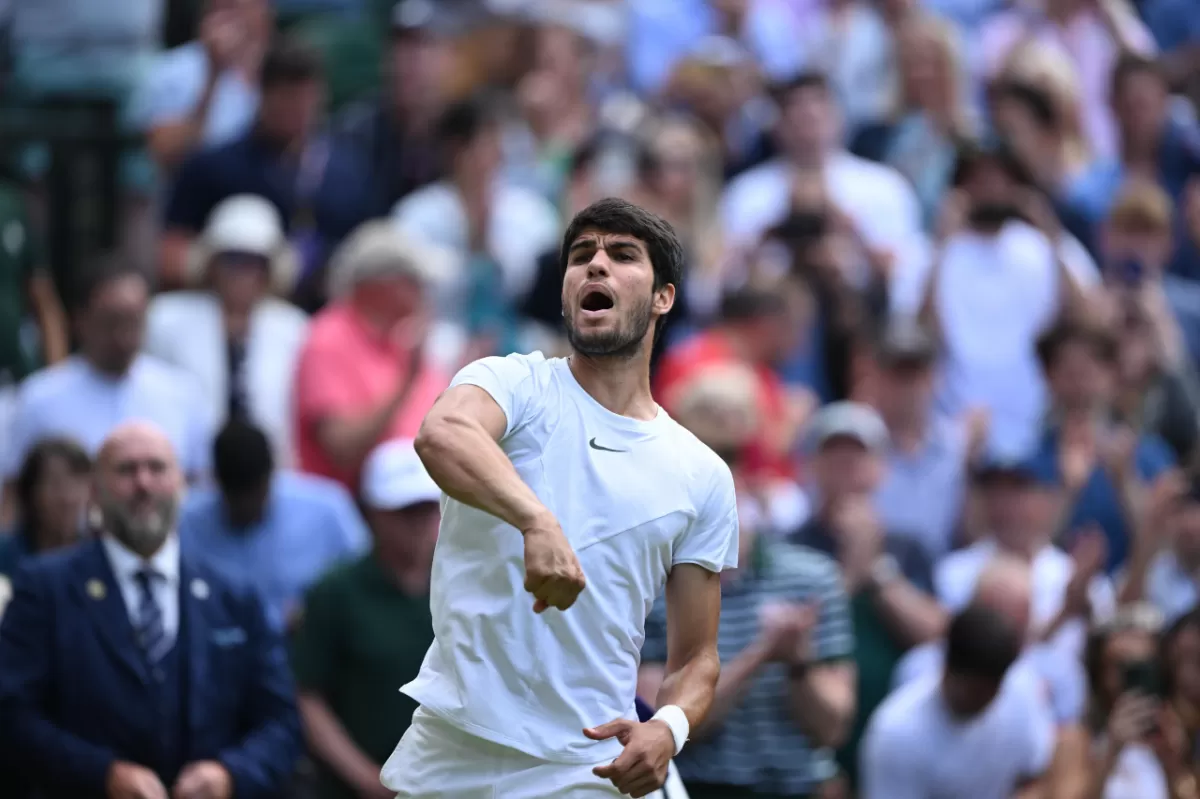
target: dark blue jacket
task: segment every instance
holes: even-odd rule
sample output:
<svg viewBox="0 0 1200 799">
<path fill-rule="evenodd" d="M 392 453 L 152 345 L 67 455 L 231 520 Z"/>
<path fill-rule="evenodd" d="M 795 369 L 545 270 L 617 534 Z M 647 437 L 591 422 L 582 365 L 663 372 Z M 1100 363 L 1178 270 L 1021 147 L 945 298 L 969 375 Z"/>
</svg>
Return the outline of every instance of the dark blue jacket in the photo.
<svg viewBox="0 0 1200 799">
<path fill-rule="evenodd" d="M 32 788 L 37 799 L 104 799 L 107 772 L 115 759 L 151 766 L 160 748 L 162 705 L 136 642 L 126 607 L 100 541 L 94 540 L 24 561 L 14 578 L 13 597 L 0 623 L 0 760 Z M 231 773 L 237 799 L 272 799 L 283 796 L 301 751 L 301 734 L 284 644 L 268 624 L 262 606 L 253 594 L 237 589 L 183 553 L 180 568 L 180 626 L 175 649 L 183 676 L 169 705 L 178 710 L 183 762 L 218 760 Z M 175 774 L 160 774 L 169 791 Z"/>
</svg>

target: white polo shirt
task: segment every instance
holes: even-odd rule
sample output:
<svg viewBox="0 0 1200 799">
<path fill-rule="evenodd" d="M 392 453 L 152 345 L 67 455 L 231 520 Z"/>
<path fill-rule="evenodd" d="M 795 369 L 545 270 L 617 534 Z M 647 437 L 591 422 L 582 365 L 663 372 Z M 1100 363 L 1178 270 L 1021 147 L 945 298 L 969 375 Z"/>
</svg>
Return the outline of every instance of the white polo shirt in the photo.
<svg viewBox="0 0 1200 799">
<path fill-rule="evenodd" d="M 463 368 L 451 385 L 477 385 L 493 397 L 508 418 L 501 446 L 524 481 L 558 519 L 586 574 L 588 586 L 569 610 L 533 614 L 533 597 L 524 590 L 524 540 L 517 530 L 484 512 L 445 497 L 432 574 L 431 605 L 435 638 L 417 678 L 400 689 L 428 710 L 471 734 L 555 763 L 598 763 L 614 758 L 623 750 L 619 741 L 592 742 L 581 730 L 620 718 L 636 719 L 634 700 L 645 621 L 674 564 L 692 563 L 714 572 L 737 566 L 738 527 L 732 475 L 722 460 L 661 410 L 653 421 L 640 421 L 612 413 L 595 401 L 576 381 L 566 359 L 546 360 L 541 353 L 484 358 Z"/>
<path fill-rule="evenodd" d="M 1048 714 L 1038 712 L 1036 697 L 1022 678 L 1006 680 L 998 697 L 977 717 L 965 720 L 954 717 L 942 698 L 940 674 L 906 684 L 892 693 L 876 711 L 867 728 L 860 753 L 861 799 L 1010 799 L 1023 781 L 1040 776 L 1051 762 L 1054 746 L 1054 733 Z"/>
</svg>

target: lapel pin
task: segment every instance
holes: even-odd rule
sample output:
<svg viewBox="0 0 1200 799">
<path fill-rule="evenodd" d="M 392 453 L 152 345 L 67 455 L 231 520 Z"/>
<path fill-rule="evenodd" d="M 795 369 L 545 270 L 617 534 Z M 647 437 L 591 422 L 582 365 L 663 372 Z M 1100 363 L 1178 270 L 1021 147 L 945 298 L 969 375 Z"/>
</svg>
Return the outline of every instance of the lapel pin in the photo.
<svg viewBox="0 0 1200 799">
<path fill-rule="evenodd" d="M 199 600 L 204 600 L 209 597 L 210 591 L 208 584 L 202 579 L 196 578 L 191 583 L 191 591 L 194 597 Z"/>
<path fill-rule="evenodd" d="M 106 597 L 107 591 L 105 584 L 100 579 L 90 579 L 86 585 L 86 591 L 91 598 L 98 601 L 102 600 Z"/>
</svg>

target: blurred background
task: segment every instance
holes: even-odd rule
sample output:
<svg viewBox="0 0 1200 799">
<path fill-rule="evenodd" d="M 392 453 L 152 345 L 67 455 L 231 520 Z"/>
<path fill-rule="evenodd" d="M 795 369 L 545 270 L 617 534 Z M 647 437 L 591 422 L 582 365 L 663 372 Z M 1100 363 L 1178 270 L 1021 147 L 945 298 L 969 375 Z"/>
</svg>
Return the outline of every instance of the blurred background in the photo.
<svg viewBox="0 0 1200 799">
<path fill-rule="evenodd" d="M 827 736 L 781 708 L 787 688 L 769 658 L 747 669 L 738 694 L 676 762 L 692 796 L 854 797 L 859 789 L 860 741 L 874 710 L 912 677 L 936 672 L 947 616 L 983 598 L 990 573 L 1015 596 L 1050 740 L 1040 797 L 1193 798 L 1200 731 L 1200 382 L 1200 5 L 1190 0 L 143 0 L 0 0 L 0 530 L 0 613 L 22 561 L 92 536 L 91 459 L 112 428 L 129 419 L 149 419 L 167 433 L 191 484 L 180 513 L 179 538 L 222 572 L 259 590 L 278 630 L 289 635 L 309 753 L 288 796 L 386 796 L 369 778 L 406 728 L 413 708 L 395 689 L 414 676 L 429 642 L 428 573 L 437 519 L 428 497 L 408 490 L 395 453 L 457 369 L 478 356 L 537 350 L 562 355 L 560 236 L 571 215 L 596 199 L 620 195 L 670 220 L 687 249 L 686 273 L 654 357 L 655 399 L 730 463 L 738 486 L 744 562 L 727 589 L 721 655 L 728 663 L 780 631 L 761 609 L 817 591 L 802 558 L 784 590 L 753 567 L 772 547 L 835 564 L 844 597 L 817 625 L 818 648 L 856 664 L 855 718 Z M 1169 719 L 1140 727 L 1129 721 L 1129 692 L 1149 693 Z M 0 758 L 0 794 L 21 798 L 38 775 Z M 990 798 L 986 763 L 955 763 Z M 649 625 L 644 672 L 663 658 Z M 931 734 L 908 745 L 931 756 L 944 744 Z"/>
</svg>

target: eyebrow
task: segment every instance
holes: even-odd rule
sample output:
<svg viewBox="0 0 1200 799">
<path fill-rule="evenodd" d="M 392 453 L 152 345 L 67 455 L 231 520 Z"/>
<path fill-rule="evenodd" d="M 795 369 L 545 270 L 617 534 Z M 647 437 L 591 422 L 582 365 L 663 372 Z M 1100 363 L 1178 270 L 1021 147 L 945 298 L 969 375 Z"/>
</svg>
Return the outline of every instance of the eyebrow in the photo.
<svg viewBox="0 0 1200 799">
<path fill-rule="evenodd" d="M 617 251 L 625 251 L 632 250 L 636 252 L 641 252 L 641 244 L 636 240 L 630 239 L 611 241 L 605 249 Z M 594 250 L 599 248 L 596 238 L 588 238 L 586 239 L 578 240 L 568 248 L 568 254 L 573 254 L 579 251 Z"/>
</svg>

